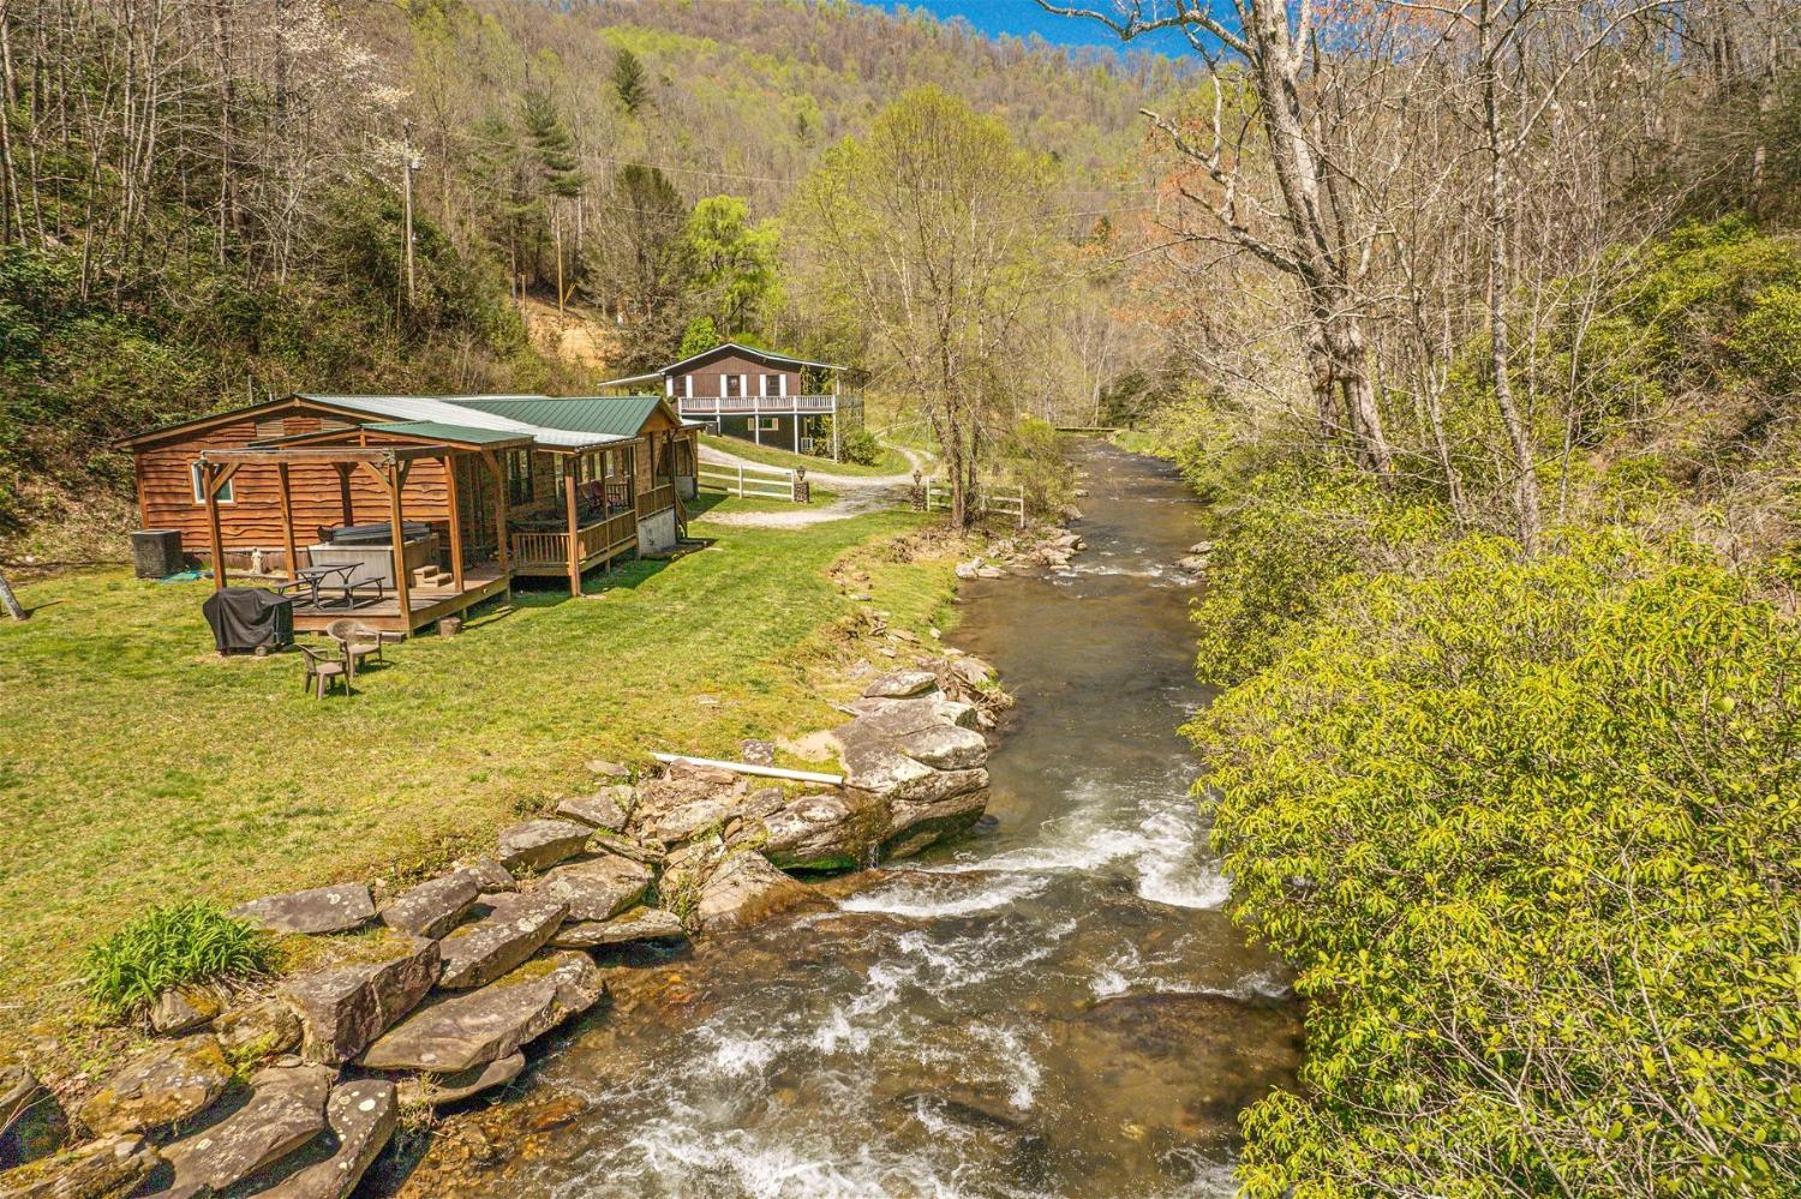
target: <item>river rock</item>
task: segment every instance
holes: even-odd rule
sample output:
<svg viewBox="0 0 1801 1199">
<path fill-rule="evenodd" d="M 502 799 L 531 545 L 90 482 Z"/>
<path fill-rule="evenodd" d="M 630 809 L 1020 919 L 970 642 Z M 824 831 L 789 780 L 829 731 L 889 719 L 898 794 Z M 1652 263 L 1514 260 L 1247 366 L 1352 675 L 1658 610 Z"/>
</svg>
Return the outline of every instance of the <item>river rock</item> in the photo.
<svg viewBox="0 0 1801 1199">
<path fill-rule="evenodd" d="M 761 821 L 764 834 L 762 851 L 774 865 L 786 869 L 829 870 L 853 869 L 865 864 L 886 833 L 886 813 L 879 801 L 866 792 L 852 792 L 801 795 Z"/>
<path fill-rule="evenodd" d="M 696 914 L 700 927 L 709 930 L 730 929 L 755 923 L 781 912 L 806 905 L 831 906 L 814 889 L 788 876 L 758 853 L 746 852 L 728 857 L 708 878 L 701 888 Z"/>
<path fill-rule="evenodd" d="M 1210 567 L 1210 559 L 1206 557 L 1197 555 L 1190 555 L 1179 558 L 1176 564 L 1177 568 L 1187 573 L 1194 574 L 1204 573 Z"/>
<path fill-rule="evenodd" d="M 158 1043 L 135 1057 L 113 1075 L 78 1109 L 80 1122 L 98 1135 L 158 1129 L 187 1120 L 205 1109 L 224 1092 L 233 1075 L 215 1035 L 200 1034 L 177 1041 Z"/>
<path fill-rule="evenodd" d="M 421 883 L 398 894 L 381 907 L 380 916 L 384 923 L 397 931 L 419 937 L 435 939 L 443 936 L 459 923 L 481 893 L 474 874 L 456 871 Z"/>
<path fill-rule="evenodd" d="M 231 909 L 230 914 L 264 930 L 277 933 L 326 934 L 347 931 L 358 927 L 376 916 L 369 888 L 361 882 L 328 886 L 258 899 Z"/>
<path fill-rule="evenodd" d="M 317 1064 L 263 1069 L 251 1077 L 252 1095 L 248 1102 L 223 1120 L 165 1148 L 164 1155 L 173 1165 L 174 1181 L 170 1194 L 186 1195 L 226 1190 L 306 1144 L 327 1125 L 324 1110 L 337 1071 Z"/>
<path fill-rule="evenodd" d="M 647 845 L 633 838 L 597 829 L 590 838 L 589 849 L 594 852 L 608 852 L 654 868 L 662 864 L 667 854 L 663 847 Z"/>
<path fill-rule="evenodd" d="M 440 976 L 440 943 L 418 938 L 405 938 L 391 957 L 371 963 L 359 963 L 290 979 L 282 991 L 297 1014 L 303 1031 L 302 1056 L 309 1061 L 336 1065 L 354 1057 L 423 998 Z"/>
<path fill-rule="evenodd" d="M 457 1103 L 488 1090 L 510 1083 L 522 1073 L 527 1062 L 523 1052 L 516 1053 L 454 1074 L 410 1076 L 399 1083 L 398 1096 L 402 1105 L 409 1107 L 421 1105 L 435 1107 Z"/>
<path fill-rule="evenodd" d="M 0 1066 L 0 1170 L 7 1170 L 54 1154 L 63 1147 L 67 1136 L 67 1119 L 55 1095 L 40 1083 L 29 1069 L 22 1065 Z"/>
<path fill-rule="evenodd" d="M 633 803 L 633 790 L 628 786 L 606 787 L 591 795 L 563 800 L 556 809 L 557 815 L 596 828 L 617 832 L 624 828 Z"/>
<path fill-rule="evenodd" d="M 630 780 L 630 771 L 628 767 L 622 764 L 607 760 L 595 759 L 587 761 L 587 767 L 591 773 L 599 777 L 623 780 Z"/>
<path fill-rule="evenodd" d="M 395 1084 L 381 1079 L 357 1079 L 332 1088 L 325 1113 L 330 1130 L 327 1146 L 332 1152 L 328 1158 L 307 1164 L 270 1188 L 256 1192 L 256 1199 L 348 1199 L 364 1174 L 389 1141 L 397 1126 L 398 1112 Z"/>
<path fill-rule="evenodd" d="M 540 894 L 497 896 L 487 917 L 457 929 L 438 943 L 443 959 L 443 971 L 437 982 L 448 989 L 466 989 L 484 986 L 525 961 L 550 939 L 568 911 L 565 901 Z"/>
<path fill-rule="evenodd" d="M 965 654 L 954 658 L 950 664 L 950 670 L 957 678 L 970 687 L 980 689 L 992 684 L 997 677 L 993 668 L 982 659 L 973 655 Z"/>
<path fill-rule="evenodd" d="M 11 1170 L 0 1172 L 0 1199 L 121 1199 L 134 1193 L 162 1161 L 156 1149 L 140 1135 L 118 1133 Z"/>
<path fill-rule="evenodd" d="M 500 834 L 498 855 L 501 865 L 510 871 L 526 870 L 541 871 L 583 851 L 591 831 L 587 826 L 564 820 L 538 819 L 510 827 Z"/>
<path fill-rule="evenodd" d="M 668 911 L 639 905 L 608 920 L 566 923 L 559 928 L 551 943 L 553 947 L 565 949 L 591 949 L 643 941 L 684 938 L 686 931 L 679 917 Z"/>
<path fill-rule="evenodd" d="M 979 709 L 973 705 L 935 695 L 927 697 L 895 700 L 869 699 L 856 701 L 849 707 L 856 717 L 857 732 L 892 739 L 936 725 L 974 727 Z M 840 740 L 833 730 L 833 740 Z"/>
<path fill-rule="evenodd" d="M 953 725 L 932 725 L 907 734 L 892 741 L 892 747 L 917 761 L 940 770 L 947 771 L 971 769 L 983 765 L 988 755 L 987 741 L 979 732 Z"/>
<path fill-rule="evenodd" d="M 218 998 L 209 992 L 195 988 L 172 988 L 161 993 L 150 1008 L 148 1019 L 152 1030 L 160 1035 L 174 1035 L 191 1031 L 205 1025 L 218 1015 L 222 1006 Z"/>
<path fill-rule="evenodd" d="M 866 687 L 863 693 L 865 698 L 906 698 L 920 696 L 938 688 L 938 680 L 932 672 L 921 670 L 901 670 L 880 675 Z"/>
<path fill-rule="evenodd" d="M 651 871 L 645 866 L 622 856 L 605 854 L 556 867 L 545 876 L 538 891 L 540 895 L 563 902 L 567 906 L 566 918 L 575 921 L 605 921 L 635 905 L 641 900 L 652 879 Z"/>
<path fill-rule="evenodd" d="M 600 972 L 591 959 L 576 953 L 560 953 L 528 964 L 472 993 L 448 996 L 427 1005 L 376 1041 L 362 1057 L 362 1064 L 372 1069 L 454 1073 L 509 1056 L 568 1017 L 592 1006 L 606 990 Z"/>
<path fill-rule="evenodd" d="M 252 1062 L 294 1050 L 301 1045 L 303 1034 L 298 1015 L 280 999 L 271 998 L 225 1012 L 214 1021 L 213 1029 L 227 1058 L 235 1062 Z"/>
<path fill-rule="evenodd" d="M 729 794 L 707 797 L 643 815 L 637 826 L 640 833 L 666 845 L 673 845 L 690 840 L 711 829 L 719 828 L 737 812 L 740 795 Z"/>
<path fill-rule="evenodd" d="M 476 885 L 479 893 L 484 894 L 512 892 L 517 890 L 517 882 L 509 871 L 493 856 L 483 855 L 470 859 L 460 859 L 452 864 L 452 870 L 471 879 Z"/>
</svg>

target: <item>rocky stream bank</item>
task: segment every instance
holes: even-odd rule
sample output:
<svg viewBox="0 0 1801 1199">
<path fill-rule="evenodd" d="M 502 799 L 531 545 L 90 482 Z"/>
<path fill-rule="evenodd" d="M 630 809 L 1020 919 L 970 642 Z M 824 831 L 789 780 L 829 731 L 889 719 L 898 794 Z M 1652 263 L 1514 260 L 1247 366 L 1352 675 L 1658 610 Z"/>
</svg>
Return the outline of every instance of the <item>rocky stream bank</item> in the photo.
<svg viewBox="0 0 1801 1199">
<path fill-rule="evenodd" d="M 966 654 L 926 652 L 911 635 L 878 630 L 893 670 L 866 673 L 861 696 L 843 706 L 846 722 L 809 740 L 837 752 L 843 771 L 840 784 L 785 781 L 679 760 L 640 778 L 615 763 L 591 762 L 595 788 L 501 832 L 491 851 L 401 890 L 359 881 L 267 897 L 239 906 L 232 913 L 282 939 L 304 965 L 269 986 L 230 993 L 205 988 L 164 992 L 147 1017 L 156 1038 L 67 1110 L 21 1066 L 0 1076 L 0 1199 L 186 1199 L 224 1195 L 290 1199 L 345 1199 L 402 1130 L 431 1127 L 435 1112 L 518 1080 L 535 1045 L 565 1021 L 606 1002 L 632 951 L 755 924 L 779 913 L 831 909 L 834 902 L 808 879 L 909 856 L 974 824 L 987 801 L 988 732 L 1008 700 L 987 664 Z M 745 762 L 769 762 L 774 746 L 746 743 Z"/>
</svg>

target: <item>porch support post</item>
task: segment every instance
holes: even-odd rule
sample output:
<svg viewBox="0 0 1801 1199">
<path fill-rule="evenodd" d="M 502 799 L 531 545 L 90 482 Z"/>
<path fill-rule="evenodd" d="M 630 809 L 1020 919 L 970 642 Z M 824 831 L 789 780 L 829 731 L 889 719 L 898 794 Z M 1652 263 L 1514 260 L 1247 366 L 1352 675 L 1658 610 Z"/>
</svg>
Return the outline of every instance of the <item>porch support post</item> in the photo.
<svg viewBox="0 0 1801 1199">
<path fill-rule="evenodd" d="M 581 559 L 577 512 L 575 475 L 572 469 L 565 472 L 565 495 L 568 541 L 568 570 L 571 595 L 579 598 L 581 594 Z M 575 465 L 572 459 L 569 466 Z"/>
<path fill-rule="evenodd" d="M 839 383 L 836 375 L 834 375 L 831 411 L 833 446 L 832 456 L 834 461 L 842 461 L 841 453 L 842 435 L 839 405 Z"/>
<path fill-rule="evenodd" d="M 290 579 L 298 580 L 298 563 L 289 471 L 286 461 L 277 463 L 280 504 L 283 523 L 284 545 L 286 556 L 286 570 Z"/>
<path fill-rule="evenodd" d="M 334 467 L 338 474 L 342 523 L 347 526 L 354 524 L 354 508 L 350 478 L 353 467 L 348 463 L 333 463 Z"/>
<path fill-rule="evenodd" d="M 221 523 L 217 496 L 221 485 L 218 481 L 218 467 L 202 459 L 202 484 L 206 504 L 215 591 L 222 590 L 226 585 L 226 571 Z"/>
<path fill-rule="evenodd" d="M 453 453 L 447 453 L 442 460 L 446 476 L 451 561 L 453 585 L 460 594 L 464 588 L 464 572 L 462 522 L 457 475 L 457 456 Z"/>
<path fill-rule="evenodd" d="M 802 418 L 797 405 L 793 415 L 791 419 L 793 423 L 793 452 L 798 455 L 801 451 L 801 428 Z"/>
<path fill-rule="evenodd" d="M 494 451 L 484 449 L 481 453 L 482 460 L 493 476 L 495 481 L 497 549 L 498 563 L 503 575 L 510 574 L 510 552 L 508 526 L 508 496 L 505 472 Z"/>
<path fill-rule="evenodd" d="M 410 578 L 406 569 L 404 539 L 402 492 L 406 474 L 397 463 L 389 461 L 386 472 L 389 494 L 390 520 L 395 586 L 404 629 L 410 635 L 413 630 L 410 605 Z"/>
</svg>

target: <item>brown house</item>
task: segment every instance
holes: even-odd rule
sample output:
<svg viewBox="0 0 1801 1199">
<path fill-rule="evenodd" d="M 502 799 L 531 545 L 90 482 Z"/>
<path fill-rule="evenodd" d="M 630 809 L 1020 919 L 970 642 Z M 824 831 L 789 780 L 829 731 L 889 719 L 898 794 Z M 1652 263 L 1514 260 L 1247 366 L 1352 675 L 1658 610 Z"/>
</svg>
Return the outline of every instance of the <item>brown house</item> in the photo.
<svg viewBox="0 0 1801 1199">
<path fill-rule="evenodd" d="M 216 586 L 224 586 L 231 570 L 249 567 L 297 578 L 324 570 L 337 593 L 302 586 L 295 608 L 295 627 L 310 630 L 351 612 L 366 623 L 408 632 L 508 589 L 516 575 L 563 577 L 578 594 L 583 572 L 629 551 L 658 552 L 674 545 L 686 524 L 684 500 L 694 497 L 697 429 L 658 397 L 451 396 L 447 397 L 296 395 L 148 431 L 123 442 L 133 455 L 142 528 L 180 530 L 184 547 L 214 565 Z"/>
<path fill-rule="evenodd" d="M 685 419 L 701 422 L 713 432 L 801 453 L 814 453 L 816 443 L 829 438 L 830 457 L 840 461 L 844 433 L 863 426 L 863 401 L 842 391 L 844 367 L 792 357 L 728 342 L 652 372 L 610 380 L 599 385 L 604 392 L 656 386 Z"/>
</svg>

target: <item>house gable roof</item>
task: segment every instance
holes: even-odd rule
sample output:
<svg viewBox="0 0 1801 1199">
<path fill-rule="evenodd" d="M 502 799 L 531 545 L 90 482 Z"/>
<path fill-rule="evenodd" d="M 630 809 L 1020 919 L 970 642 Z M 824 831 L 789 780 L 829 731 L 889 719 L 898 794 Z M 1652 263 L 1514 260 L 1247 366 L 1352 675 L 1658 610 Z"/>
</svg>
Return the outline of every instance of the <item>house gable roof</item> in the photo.
<svg viewBox="0 0 1801 1199">
<path fill-rule="evenodd" d="M 840 365 L 803 359 L 728 341 L 664 367 L 661 373 L 665 376 L 683 371 L 717 356 L 733 354 L 749 358 L 767 365 L 794 368 L 812 368 L 839 371 L 847 369 Z"/>
<path fill-rule="evenodd" d="M 662 407 L 671 421 L 681 423 L 659 395 L 622 396 L 473 398 L 456 400 L 457 406 L 521 421 L 535 426 L 617 437 L 635 437 L 641 432 L 652 414 Z"/>
</svg>

